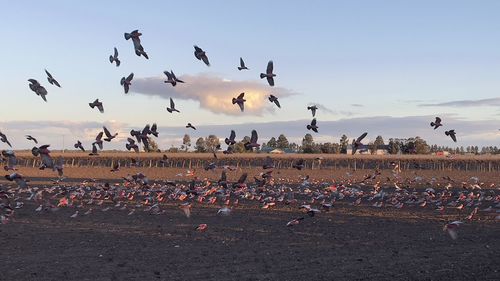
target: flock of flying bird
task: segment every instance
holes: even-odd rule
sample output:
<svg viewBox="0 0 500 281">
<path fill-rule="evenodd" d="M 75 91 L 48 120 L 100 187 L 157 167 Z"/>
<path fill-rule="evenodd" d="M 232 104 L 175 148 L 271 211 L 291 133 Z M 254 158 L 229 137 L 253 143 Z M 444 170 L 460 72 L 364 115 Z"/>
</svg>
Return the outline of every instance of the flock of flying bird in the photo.
<svg viewBox="0 0 500 281">
<path fill-rule="evenodd" d="M 170 181 L 150 182 L 144 174 L 140 173 L 124 178 L 125 183 L 112 185 L 86 181 L 78 185 L 63 186 L 58 184 L 50 188 L 30 187 L 22 175 L 16 172 L 17 160 L 13 150 L 3 150 L 2 154 L 6 163 L 4 170 L 15 172 L 4 177 L 8 180 L 16 182 L 18 186 L 0 191 L 1 223 L 7 223 L 16 209 L 22 208 L 25 200 L 37 202 L 39 206 L 35 211 L 39 212 L 45 210 L 55 211 L 62 207 L 74 206 L 82 209 L 87 207 L 86 216 L 100 207 L 101 211 L 116 210 L 128 210 L 131 216 L 138 207 L 155 214 L 162 214 L 161 203 L 170 200 L 183 202 L 179 207 L 189 218 L 191 214 L 192 202 L 219 204 L 224 206 L 216 213 L 227 216 L 240 200 L 258 201 L 264 209 L 270 209 L 277 204 L 296 205 L 310 217 L 318 213 L 330 211 L 336 201 L 349 201 L 352 206 L 360 205 L 362 201 L 372 202 L 374 207 L 390 206 L 401 209 L 404 205 L 425 207 L 430 204 L 442 212 L 447 207 L 456 209 L 473 208 L 472 212 L 467 218 L 471 218 L 477 213 L 479 206 L 489 204 L 485 211 L 489 211 L 500 208 L 500 197 L 494 190 L 483 191 L 480 184 L 470 185 L 465 191 L 455 192 L 448 189 L 453 181 L 448 178 L 447 189 L 437 192 L 432 187 L 440 184 L 434 177 L 426 183 L 430 186 L 424 192 L 408 191 L 411 184 L 424 179 L 403 179 L 398 175 L 396 163 L 393 172 L 393 178 L 387 177 L 386 184 L 379 180 L 380 172 L 376 171 L 359 182 L 350 175 L 333 183 L 317 182 L 309 182 L 309 177 L 301 178 L 299 186 L 294 188 L 288 186 L 293 180 L 280 178 L 276 181 L 272 174 L 275 165 L 271 157 L 264 159 L 263 170 L 259 177 L 254 177 L 255 184 L 246 184 L 248 173 L 243 173 L 237 182 L 231 183 L 227 180 L 226 170 L 235 171 L 235 167 L 225 166 L 218 181 L 203 180 L 201 186 L 193 171 L 178 176 L 194 177 L 189 184 Z M 158 128 L 155 122 L 151 127 L 148 123 L 142 130 L 131 130 L 125 146 L 127 150 L 139 152 L 139 143 L 148 151 L 150 136 L 159 137 Z M 58 172 L 59 178 L 63 178 L 63 158 L 54 159 L 50 156 L 49 145 L 34 146 L 31 154 L 42 157 L 40 169 L 51 169 Z M 104 142 L 110 142 L 118 136 L 104 127 L 92 144 L 91 157 L 103 149 Z M 125 40 L 132 40 L 135 54 L 150 59 L 139 39 L 142 34 L 137 30 L 124 34 Z M 29 88 L 46 102 L 48 92 L 36 79 L 29 79 Z M 273 61 L 269 61 L 265 73 L 260 74 L 261 79 L 265 78 L 270 86 L 274 86 L 276 75 L 273 71 Z M 235 131 L 231 129 L 230 136 L 223 140 L 227 147 L 223 154 L 233 154 L 236 135 Z M 319 128 L 315 116 L 318 108 L 315 104 L 306 108 L 312 112 L 313 120 L 305 127 L 317 134 Z M 250 140 L 244 143 L 245 150 L 252 150 L 259 147 L 257 130 L 252 130 Z M 163 71 L 167 79 L 163 82 L 174 87 L 179 83 L 185 83 L 171 71 Z M 210 67 L 208 56 L 204 50 L 195 45 L 194 57 Z M 125 93 L 129 92 L 135 74 L 131 73 L 126 77 L 122 77 L 120 81 Z M 456 240 L 456 228 L 463 222 L 457 221 L 446 225 L 444 229 Z M 245 92 L 232 99 L 232 104 L 237 104 L 243 113 L 245 106 Z M 367 136 L 366 132 L 352 142 L 353 155 L 362 144 L 362 140 Z M 109 61 L 119 67 L 121 62 L 118 56 L 118 50 L 114 47 L 114 54 L 109 56 Z M 88 105 L 104 113 L 103 103 L 97 99 Z M 48 82 L 52 85 L 61 87 L 60 83 L 45 69 Z M 171 97 L 168 113 L 180 112 Z M 301 216 L 290 221 L 285 225 L 290 226 L 298 224 L 307 217 Z M 435 129 L 442 127 L 441 118 L 437 117 L 430 125 Z M 298 160 L 292 167 L 300 171 L 304 168 L 304 160 Z M 268 98 L 270 102 L 281 108 L 278 98 L 271 94 Z M 0 132 L 0 141 L 12 147 L 6 135 Z M 444 133 L 456 142 L 455 130 L 449 130 Z M 241 57 L 238 70 L 249 70 Z M 73 146 L 85 152 L 82 142 L 78 140 Z M 213 161 L 206 166 L 204 170 L 213 170 L 217 167 Z M 38 145 L 38 140 L 28 134 L 26 138 Z M 198 226 L 196 230 L 205 231 L 208 226 L 204 224 Z M 387 185 L 394 185 L 394 192 L 387 191 Z M 216 152 L 222 148 L 218 146 L 212 151 L 216 159 Z M 119 164 L 115 164 L 111 172 L 119 170 Z M 185 128 L 197 129 L 189 122 Z M 80 214 L 78 210 L 70 217 L 75 218 Z M 317 204 L 322 207 L 314 208 L 311 204 Z M 364 187 L 371 183 L 369 190 Z M 169 161 L 165 155 L 163 161 Z M 15 206 L 10 205 L 13 199 Z M 400 188 L 406 184 L 408 188 Z M 27 198 L 21 197 L 27 194 Z"/>
</svg>

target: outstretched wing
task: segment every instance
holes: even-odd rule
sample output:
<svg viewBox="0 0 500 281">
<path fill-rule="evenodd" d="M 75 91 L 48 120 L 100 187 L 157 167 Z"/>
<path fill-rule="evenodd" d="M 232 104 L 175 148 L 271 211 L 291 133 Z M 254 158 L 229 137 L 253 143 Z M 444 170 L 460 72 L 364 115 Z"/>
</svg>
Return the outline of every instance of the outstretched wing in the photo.
<svg viewBox="0 0 500 281">
<path fill-rule="evenodd" d="M 134 73 L 132 73 L 125 79 L 129 82 L 132 81 L 133 77 L 134 77 Z"/>
<path fill-rule="evenodd" d="M 103 132 L 100 132 L 96 137 L 96 141 L 100 141 L 103 135 Z"/>
<path fill-rule="evenodd" d="M 103 127 L 104 132 L 107 137 L 107 138 L 111 138 L 112 136 L 108 129 L 104 126 Z"/>
<path fill-rule="evenodd" d="M 316 126 L 317 122 L 316 118 L 314 118 L 311 122 L 311 126 Z"/>
<path fill-rule="evenodd" d="M 360 137 L 357 138 L 356 142 L 360 142 L 367 136 L 367 132 L 363 133 Z"/>
<path fill-rule="evenodd" d="M 237 98 L 238 99 L 243 99 L 245 94 L 243 91 Z"/>
<path fill-rule="evenodd" d="M 175 104 L 172 98 L 170 98 L 170 108 L 173 109 L 175 108 Z"/>
<path fill-rule="evenodd" d="M 229 139 L 232 141 L 234 141 L 236 136 L 234 129 L 233 131 L 232 129 L 230 135 Z"/>
<path fill-rule="evenodd" d="M 256 130 L 252 130 L 251 135 L 251 137 L 250 142 L 253 143 L 257 143 L 258 137 L 257 131 Z"/>
<path fill-rule="evenodd" d="M 266 72 L 269 76 L 270 75 L 273 73 L 273 61 L 271 61 L 273 60 L 269 61 L 267 67 Z"/>
</svg>

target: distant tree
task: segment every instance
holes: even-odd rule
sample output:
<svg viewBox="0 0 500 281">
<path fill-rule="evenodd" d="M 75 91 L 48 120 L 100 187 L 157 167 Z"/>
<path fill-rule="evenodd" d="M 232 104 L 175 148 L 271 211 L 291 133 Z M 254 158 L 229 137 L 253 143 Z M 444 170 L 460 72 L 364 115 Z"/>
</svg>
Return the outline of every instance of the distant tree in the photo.
<svg viewBox="0 0 500 281">
<path fill-rule="evenodd" d="M 297 152 L 299 151 L 299 145 L 295 143 L 291 143 L 290 142 L 289 147 L 292 151 Z"/>
<path fill-rule="evenodd" d="M 389 151 L 388 149 L 389 154 L 396 154 L 400 151 L 399 150 L 395 141 L 393 138 L 390 138 L 388 143 Z"/>
<path fill-rule="evenodd" d="M 149 146 L 149 150 L 147 150 L 145 146 L 143 146 L 143 150 L 146 152 L 156 152 L 160 151 L 158 145 L 155 140 L 150 137 L 147 137 L 148 142 Z"/>
<path fill-rule="evenodd" d="M 380 136 L 377 136 L 374 142 L 374 145 L 378 146 L 377 147 L 377 148 L 381 146 L 385 145 L 384 141 L 382 136 L 378 135 Z"/>
<path fill-rule="evenodd" d="M 177 153 L 179 152 L 179 148 L 172 145 L 168 150 L 167 152 L 172 153 Z"/>
<path fill-rule="evenodd" d="M 220 142 L 218 137 L 214 135 L 210 135 L 206 138 L 205 139 L 205 146 L 207 151 L 214 151 L 219 144 L 220 146 Z"/>
<path fill-rule="evenodd" d="M 417 154 L 427 154 L 430 152 L 430 148 L 428 144 L 427 144 L 425 140 L 417 136 L 417 137 L 414 138 L 414 142 L 415 152 Z"/>
<path fill-rule="evenodd" d="M 311 134 L 306 134 L 303 139 L 302 142 L 302 152 L 305 153 L 313 153 L 314 151 L 314 142 L 313 138 Z"/>
<path fill-rule="evenodd" d="M 246 152 L 245 150 L 244 143 L 240 141 L 241 142 L 237 142 L 233 147 L 234 152 L 237 153 L 242 153 Z"/>
<path fill-rule="evenodd" d="M 341 136 L 340 143 L 340 152 L 341 154 L 345 154 L 347 153 L 347 149 L 349 144 L 349 140 L 345 134 Z"/>
<path fill-rule="evenodd" d="M 277 145 L 276 147 L 280 149 L 285 149 L 289 148 L 289 142 L 284 134 L 280 134 L 277 141 Z"/>
<path fill-rule="evenodd" d="M 274 149 L 275 148 L 277 148 L 277 139 L 276 141 L 275 137 L 273 137 L 268 141 L 267 146 Z"/>
<path fill-rule="evenodd" d="M 195 148 L 196 152 L 206 152 L 207 150 L 205 140 L 205 139 L 201 137 L 197 139 Z"/>
<path fill-rule="evenodd" d="M 186 152 L 187 150 L 188 152 L 188 150 L 191 145 L 191 140 L 189 135 L 187 134 L 185 134 L 183 138 L 183 146 Z"/>
</svg>

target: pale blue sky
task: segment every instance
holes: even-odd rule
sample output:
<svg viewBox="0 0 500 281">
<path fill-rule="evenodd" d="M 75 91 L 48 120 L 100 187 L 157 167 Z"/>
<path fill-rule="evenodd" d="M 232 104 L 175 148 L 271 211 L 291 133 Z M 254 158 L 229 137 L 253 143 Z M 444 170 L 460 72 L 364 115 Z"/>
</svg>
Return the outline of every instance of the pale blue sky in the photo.
<svg viewBox="0 0 500 281">
<path fill-rule="evenodd" d="M 116 120 L 135 126 L 156 122 L 164 126 L 183 125 L 188 122 L 200 125 L 299 120 L 312 118 L 305 108 L 309 102 L 323 103 L 332 113 L 318 112 L 318 120 L 333 121 L 346 118 L 380 116 L 396 117 L 450 114 L 458 119 L 479 120 L 500 120 L 498 106 L 450 107 L 418 106 L 424 104 L 500 97 L 500 1 L 174 1 L 48 1 L 0 1 L 3 27 L 0 49 L 0 78 L 2 82 L 0 119 L 4 122 L 19 121 L 58 121 L 62 120 L 103 122 Z M 173 70 L 178 75 L 206 75 L 237 81 L 248 81 L 266 86 L 266 82 L 258 77 L 270 59 L 275 61 L 276 85 L 296 94 L 281 99 L 282 109 L 261 115 L 243 114 L 236 116 L 212 113 L 194 100 L 175 99 L 183 114 L 171 115 L 166 112 L 167 98 L 154 97 L 132 92 L 125 96 L 119 84 L 120 78 L 134 71 L 136 79 L 161 76 L 163 70 Z M 138 29 L 143 33 L 142 43 L 151 60 L 135 56 L 131 42 L 124 39 L 123 33 Z M 49 91 L 46 104 L 28 88 L 28 78 L 37 78 Z M 213 66 L 207 67 L 193 57 L 193 44 L 204 48 Z M 116 45 L 123 64 L 118 68 L 108 62 L 108 57 Z M 99 97 L 105 104 L 105 115 L 90 109 L 87 104 Z M 43 68 L 48 69 L 62 85 L 62 90 L 48 85 Z M 244 58 L 251 71 L 236 71 L 240 55 Z M 330 136 L 342 133 L 327 132 Z"/>
</svg>

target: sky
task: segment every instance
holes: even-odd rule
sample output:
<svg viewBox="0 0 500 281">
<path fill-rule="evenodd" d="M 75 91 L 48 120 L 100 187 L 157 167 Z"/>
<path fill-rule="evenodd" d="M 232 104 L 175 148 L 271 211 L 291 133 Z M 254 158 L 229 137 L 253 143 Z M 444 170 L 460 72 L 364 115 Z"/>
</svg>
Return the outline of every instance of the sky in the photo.
<svg viewBox="0 0 500 281">
<path fill-rule="evenodd" d="M 23 135 L 30 134 L 57 149 L 81 140 L 87 148 L 104 124 L 119 133 L 118 141 L 106 145 L 105 149 L 122 149 L 129 131 L 156 122 L 160 129 L 159 143 L 162 149 L 181 144 L 182 135 L 188 132 L 193 140 L 214 133 L 221 138 L 237 127 L 237 140 L 257 129 L 260 143 L 284 133 L 292 141 L 300 142 L 312 117 L 307 105 L 317 104 L 320 108 L 316 114 L 320 133 L 312 135 L 316 141 L 338 141 L 343 133 L 353 138 L 367 131 L 367 142 L 382 134 L 383 138 L 421 136 L 433 145 L 500 145 L 500 35 L 499 1 L 294 1 L 86 1 L 1 1 L 0 14 L 4 28 L 0 50 L 0 78 L 2 82 L 0 120 L 0 130 L 8 136 L 16 150 L 33 146 Z M 141 42 L 150 60 L 135 55 L 131 41 L 126 41 L 123 34 L 137 29 L 142 33 Z M 47 104 L 28 88 L 29 78 L 37 79 L 48 91 Z M 265 71 L 268 60 L 274 60 L 275 87 L 271 87 L 258 75 Z M 174 86 L 163 83 L 165 70 L 173 70 L 178 77 L 187 83 Z M 207 66 L 195 58 L 193 45 L 197 45 L 207 52 L 211 66 Z M 129 94 L 124 94 L 119 80 L 133 71 L 134 77 Z M 247 101 L 244 113 L 230 101 L 241 92 L 245 92 Z M 87 105 L 98 97 L 103 103 L 106 111 L 102 114 Z M 50 71 L 63 87 L 58 88 L 48 83 L 43 69 Z M 108 61 L 115 46 L 122 64 L 118 68 Z M 428 124 L 440 115 L 444 126 L 434 131 Z M 180 113 L 169 114 L 166 109 L 172 96 Z M 282 106 L 280 110 L 266 99 L 269 94 L 277 95 Z M 459 142 L 455 144 L 443 132 L 454 128 Z M 250 70 L 237 71 L 240 56 L 244 59 Z M 196 126 L 197 132 L 183 127 L 189 122 Z M 0 150 L 8 147 L 0 142 Z"/>
</svg>

